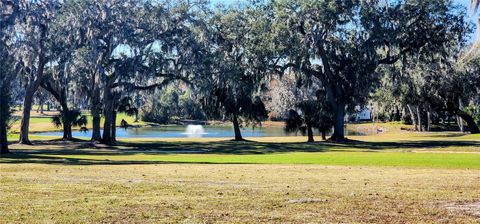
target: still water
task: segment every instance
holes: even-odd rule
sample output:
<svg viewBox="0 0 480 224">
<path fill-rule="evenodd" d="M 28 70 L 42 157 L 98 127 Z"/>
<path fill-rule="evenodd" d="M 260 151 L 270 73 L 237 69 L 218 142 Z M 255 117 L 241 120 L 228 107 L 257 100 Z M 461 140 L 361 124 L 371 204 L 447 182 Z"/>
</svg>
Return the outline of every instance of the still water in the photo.
<svg viewBox="0 0 480 224">
<path fill-rule="evenodd" d="M 192 136 L 187 131 L 187 126 L 161 126 L 157 127 L 150 127 L 130 128 L 126 129 L 122 128 L 117 128 L 117 137 L 120 138 L 186 138 Z M 280 127 L 260 127 L 252 128 L 242 128 L 242 137 L 270 137 L 293 136 L 297 134 L 294 133 L 285 133 L 284 129 Z M 211 138 L 221 138 L 234 137 L 233 127 L 227 126 L 215 126 L 207 125 L 203 127 L 203 132 L 200 137 Z M 76 131 L 72 133 L 74 138 L 88 138 L 92 136 L 91 130 L 86 132 Z M 59 137 L 63 136 L 63 132 L 46 132 L 42 133 L 38 133 L 35 135 L 48 136 L 54 136 Z M 301 135 L 300 132 L 296 135 Z M 319 132 L 314 134 L 319 135 Z"/>
</svg>

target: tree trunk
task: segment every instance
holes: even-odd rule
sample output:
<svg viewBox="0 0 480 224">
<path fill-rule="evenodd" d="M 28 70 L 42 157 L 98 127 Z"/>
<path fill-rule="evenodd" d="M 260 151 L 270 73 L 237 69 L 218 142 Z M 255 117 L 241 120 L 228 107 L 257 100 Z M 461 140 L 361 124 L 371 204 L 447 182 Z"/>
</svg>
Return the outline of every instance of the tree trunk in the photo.
<svg viewBox="0 0 480 224">
<path fill-rule="evenodd" d="M 429 110 L 427 113 L 427 131 L 430 131 L 431 129 L 431 113 Z"/>
<path fill-rule="evenodd" d="M 71 124 L 69 122 L 65 122 L 63 125 L 63 140 L 65 140 L 69 141 L 73 139 L 72 132 Z"/>
<path fill-rule="evenodd" d="M 4 154 L 9 153 L 8 144 L 7 131 L 7 127 L 6 122 L 4 116 L 0 115 L 0 154 Z"/>
<path fill-rule="evenodd" d="M 69 117 L 70 112 L 66 101 L 66 97 L 62 97 L 64 98 L 61 98 L 61 102 L 63 121 L 63 140 L 65 140 L 69 141 L 73 139 L 72 134 L 72 122 L 70 119 L 70 115 Z"/>
<path fill-rule="evenodd" d="M 327 140 L 326 135 L 326 131 L 323 131 L 321 132 L 322 136 L 322 140 L 325 140 L 323 141 Z"/>
<path fill-rule="evenodd" d="M 4 154 L 9 153 L 8 145 L 7 130 L 7 123 L 9 115 L 9 109 L 10 111 L 9 105 L 10 101 L 9 103 L 8 92 L 7 94 L 8 89 L 4 88 L 0 89 L 0 154 Z"/>
<path fill-rule="evenodd" d="M 401 119 L 400 109 L 399 109 L 397 105 L 396 104 L 395 109 L 394 121 L 400 121 Z"/>
<path fill-rule="evenodd" d="M 44 100 L 42 99 L 43 95 L 40 94 L 39 99 L 38 97 L 38 102 L 39 104 L 37 108 L 37 113 L 44 114 Z"/>
<path fill-rule="evenodd" d="M 476 134 L 480 133 L 480 130 L 477 124 L 476 124 L 474 119 L 469 114 L 464 112 L 460 110 L 461 111 L 457 111 L 457 115 L 461 117 L 467 124 L 471 133 L 472 134 Z"/>
<path fill-rule="evenodd" d="M 101 124 L 100 126 L 101 118 L 101 110 L 100 97 L 100 93 L 98 89 L 94 91 L 92 99 L 91 111 L 92 117 L 92 136 L 91 140 L 94 141 L 102 141 L 101 130 Z"/>
<path fill-rule="evenodd" d="M 115 144 L 116 142 L 116 125 L 117 113 L 118 112 L 114 111 L 112 113 L 112 120 L 111 124 L 112 122 L 111 129 L 111 138 L 113 143 Z"/>
<path fill-rule="evenodd" d="M 41 83 L 42 88 L 49 92 L 56 100 L 60 104 L 61 110 L 62 121 L 63 129 L 63 140 L 67 140 L 68 141 L 73 139 L 72 134 L 72 121 L 70 115 L 70 111 L 68 106 L 67 97 L 68 99 L 67 92 L 67 87 L 57 83 L 57 82 L 51 79 L 46 79 Z"/>
<path fill-rule="evenodd" d="M 235 112 L 233 115 L 233 122 L 235 138 L 235 141 L 244 141 L 244 140 L 241 134 L 241 131 L 237 115 Z"/>
<path fill-rule="evenodd" d="M 100 126 L 101 118 L 100 113 L 98 110 L 94 109 L 92 111 L 91 109 L 92 115 L 92 136 L 91 140 L 94 141 L 100 141 L 102 140 L 101 131 L 101 124 Z"/>
<path fill-rule="evenodd" d="M 92 121 L 92 136 L 91 140 L 94 141 L 102 141 L 101 130 L 101 124 L 100 126 L 101 118 L 101 106 L 102 106 L 100 102 L 100 88 L 98 87 L 99 83 L 99 75 L 95 73 L 93 75 L 91 89 L 92 87 L 91 100 L 91 111 L 93 120 Z"/>
<path fill-rule="evenodd" d="M 418 105 L 416 108 L 418 121 L 419 131 L 422 132 L 424 131 L 424 128 L 422 122 L 420 107 Z"/>
<path fill-rule="evenodd" d="M 111 134 L 112 127 L 112 114 L 113 112 L 112 107 L 109 102 L 105 105 L 104 116 L 105 118 L 103 132 L 102 143 L 109 145 L 113 145 L 113 142 Z"/>
<path fill-rule="evenodd" d="M 312 127 L 310 124 L 307 124 L 307 129 L 308 141 L 306 142 L 311 143 L 315 142 L 314 141 L 314 139 Z"/>
<path fill-rule="evenodd" d="M 8 146 L 7 129 L 7 119 L 2 112 L 4 111 L 2 111 L 0 115 L 0 154 L 10 153 L 9 152 Z M 4 108 L 1 108 L 1 110 L 4 110 Z M 2 107 L 4 106 L 3 104 Z"/>
<path fill-rule="evenodd" d="M 113 139 L 112 138 L 112 125 L 116 125 L 112 123 L 113 119 L 114 107 L 114 101 L 113 97 L 112 90 L 110 87 L 113 82 L 114 78 L 110 77 L 109 79 L 108 77 L 106 84 L 104 88 L 103 105 L 104 103 L 104 118 L 105 118 L 103 131 L 103 135 L 102 142 L 105 144 L 109 145 L 113 145 L 114 143 Z"/>
<path fill-rule="evenodd" d="M 135 112 L 135 117 L 134 122 L 137 123 L 139 122 L 139 112 Z"/>
<path fill-rule="evenodd" d="M 464 131 L 464 124 L 463 119 L 459 116 L 457 114 L 456 118 L 457 116 L 457 119 L 460 131 L 463 133 Z M 463 102 L 460 98 L 458 99 L 459 103 L 459 110 L 462 111 L 463 111 L 464 108 L 463 103 Z"/>
<path fill-rule="evenodd" d="M 31 144 L 29 137 L 29 129 L 30 115 L 32 107 L 32 103 L 34 95 L 40 86 L 43 80 L 44 76 L 44 68 L 46 63 L 45 52 L 45 40 L 47 32 L 47 27 L 44 25 L 42 25 L 40 31 L 40 36 L 41 36 L 40 40 L 38 56 L 38 64 L 34 80 L 33 80 L 27 85 L 23 107 L 21 126 L 19 144 Z"/>
<path fill-rule="evenodd" d="M 372 122 L 375 123 L 376 123 L 375 118 L 375 109 L 373 109 L 371 110 Z"/>
<path fill-rule="evenodd" d="M 68 126 L 66 122 L 64 122 L 63 125 L 63 136 L 62 140 L 68 140 Z"/>
<path fill-rule="evenodd" d="M 102 143 L 109 145 L 112 145 L 113 143 L 113 142 L 111 138 L 111 115 L 109 115 L 105 114 L 104 128 L 103 132 Z M 105 112 L 108 113 L 110 112 Z"/>
<path fill-rule="evenodd" d="M 434 112 L 432 112 L 433 117 L 432 122 L 432 124 L 439 125 L 440 125 L 440 115 L 438 113 Z"/>
<path fill-rule="evenodd" d="M 419 131 L 417 121 L 417 119 L 411 105 L 409 104 L 407 104 L 407 107 L 409 111 L 413 125 L 414 125 L 414 129 L 415 131 Z"/>
<path fill-rule="evenodd" d="M 38 88 L 34 83 L 31 83 L 27 88 L 23 105 L 23 107 L 21 125 L 20 136 L 19 143 L 22 144 L 31 144 L 30 140 L 29 139 L 29 129 L 30 115 L 32 107 L 32 103 L 34 94 Z"/>
<path fill-rule="evenodd" d="M 458 127 L 459 127 L 459 131 L 463 133 L 465 130 L 464 131 L 464 126 L 463 119 L 458 115 L 456 116 Z"/>
<path fill-rule="evenodd" d="M 344 141 L 345 139 L 345 103 L 341 102 L 337 102 L 337 104 L 335 108 L 335 117 L 334 128 L 334 132 L 330 139 L 330 140 L 335 141 Z"/>
<path fill-rule="evenodd" d="M 69 140 L 73 140 L 72 127 L 72 126 L 73 125 L 69 124 L 68 132 L 67 135 Z"/>
<path fill-rule="evenodd" d="M 72 122 L 69 115 L 70 113 L 67 102 L 67 98 L 65 92 L 61 93 L 60 92 L 61 96 L 58 100 L 59 100 L 62 108 L 63 124 L 63 140 L 67 140 L 69 141 L 73 139 L 72 134 Z"/>
</svg>

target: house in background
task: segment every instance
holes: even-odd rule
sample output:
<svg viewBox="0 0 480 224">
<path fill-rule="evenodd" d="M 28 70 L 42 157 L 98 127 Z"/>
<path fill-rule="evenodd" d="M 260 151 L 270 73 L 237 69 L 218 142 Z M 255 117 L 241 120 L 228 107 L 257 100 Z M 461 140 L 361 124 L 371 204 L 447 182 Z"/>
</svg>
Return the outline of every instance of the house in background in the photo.
<svg viewBox="0 0 480 224">
<path fill-rule="evenodd" d="M 359 106 L 358 108 L 356 108 L 358 112 L 354 115 L 355 117 L 355 121 L 359 122 L 360 121 L 371 121 L 372 119 L 372 111 L 367 107 L 363 107 L 363 109 L 362 110 Z"/>
</svg>

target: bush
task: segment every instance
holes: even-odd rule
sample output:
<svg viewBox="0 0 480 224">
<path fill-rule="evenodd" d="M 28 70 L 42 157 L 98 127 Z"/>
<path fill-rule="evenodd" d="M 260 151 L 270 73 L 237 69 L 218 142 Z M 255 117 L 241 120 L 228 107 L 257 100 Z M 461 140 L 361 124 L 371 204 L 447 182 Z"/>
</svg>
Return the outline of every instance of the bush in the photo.
<svg viewBox="0 0 480 224">
<path fill-rule="evenodd" d="M 469 114 L 470 114 L 477 124 L 478 125 L 480 125 L 480 106 L 478 105 L 474 105 L 472 104 L 465 108 L 465 111 Z"/>
</svg>

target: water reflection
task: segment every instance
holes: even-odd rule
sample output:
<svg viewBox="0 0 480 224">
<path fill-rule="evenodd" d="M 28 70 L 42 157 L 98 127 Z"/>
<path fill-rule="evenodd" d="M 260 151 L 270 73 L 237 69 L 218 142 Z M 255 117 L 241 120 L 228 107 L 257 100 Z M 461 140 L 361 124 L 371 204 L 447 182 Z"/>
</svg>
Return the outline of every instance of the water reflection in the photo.
<svg viewBox="0 0 480 224">
<path fill-rule="evenodd" d="M 186 126 L 167 126 L 151 127 L 129 128 L 127 129 L 117 128 L 117 137 L 122 138 L 179 138 L 194 137 L 217 138 L 223 138 L 234 137 L 233 127 L 227 126 L 214 126 L 210 125 L 208 126 L 203 126 L 201 131 L 198 127 L 190 127 L 190 129 Z M 276 137 L 302 135 L 301 133 L 286 133 L 282 127 L 260 127 L 252 128 L 242 128 L 242 137 Z M 73 137 L 80 138 L 88 138 L 92 136 L 91 130 L 84 132 L 78 130 L 73 132 Z M 46 132 L 37 134 L 35 135 L 48 136 L 54 136 L 59 137 L 63 136 L 62 132 Z M 348 131 L 348 135 L 358 135 L 358 133 L 353 133 L 352 131 Z M 314 135 L 320 135 L 320 132 L 315 132 Z"/>
</svg>

